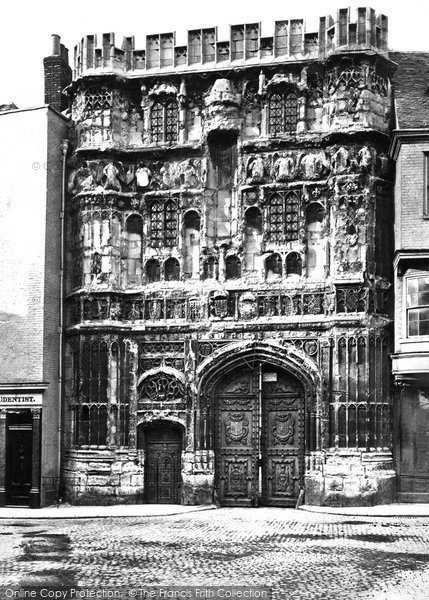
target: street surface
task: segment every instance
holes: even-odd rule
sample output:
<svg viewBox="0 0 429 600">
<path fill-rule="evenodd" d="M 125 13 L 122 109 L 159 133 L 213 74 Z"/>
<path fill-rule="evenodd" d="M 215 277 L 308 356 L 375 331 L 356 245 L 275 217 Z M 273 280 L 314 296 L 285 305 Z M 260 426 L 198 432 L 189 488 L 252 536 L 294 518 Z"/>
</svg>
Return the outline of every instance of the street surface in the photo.
<svg viewBox="0 0 429 600">
<path fill-rule="evenodd" d="M 319 514 L 280 508 L 222 509 L 170 516 L 110 518 L 98 519 L 0 520 L 0 586 L 1 590 L 45 586 L 56 589 L 62 586 L 96 588 L 144 588 L 151 585 L 174 586 L 270 586 L 274 598 L 293 599 L 353 600 L 358 599 L 391 600 L 427 600 L 429 596 L 429 517 L 356 517 Z"/>
</svg>

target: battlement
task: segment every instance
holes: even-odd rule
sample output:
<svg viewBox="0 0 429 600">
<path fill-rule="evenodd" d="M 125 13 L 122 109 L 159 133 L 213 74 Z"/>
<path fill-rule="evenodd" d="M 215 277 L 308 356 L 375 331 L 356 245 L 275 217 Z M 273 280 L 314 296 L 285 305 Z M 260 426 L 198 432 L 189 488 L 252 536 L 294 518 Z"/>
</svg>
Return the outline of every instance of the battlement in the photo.
<svg viewBox="0 0 429 600">
<path fill-rule="evenodd" d="M 144 49 L 136 49 L 134 36 L 124 37 L 121 48 L 115 47 L 115 33 L 106 33 L 99 36 L 94 34 L 84 37 L 74 50 L 74 79 L 84 76 L 110 74 L 120 74 L 129 77 L 140 77 L 144 74 L 207 71 L 246 65 L 272 64 L 325 58 L 339 52 L 370 51 L 378 53 L 388 53 L 388 18 L 384 15 L 377 16 L 373 9 L 364 7 L 356 9 L 339 9 L 335 19 L 331 16 L 319 17 L 319 31 L 306 32 L 305 19 L 281 20 L 275 22 L 272 36 L 262 36 L 261 23 L 242 24 L 230 26 L 228 40 L 218 39 L 218 27 L 187 30 L 187 45 L 176 45 L 176 32 L 171 32 L 146 36 L 146 45 Z"/>
</svg>

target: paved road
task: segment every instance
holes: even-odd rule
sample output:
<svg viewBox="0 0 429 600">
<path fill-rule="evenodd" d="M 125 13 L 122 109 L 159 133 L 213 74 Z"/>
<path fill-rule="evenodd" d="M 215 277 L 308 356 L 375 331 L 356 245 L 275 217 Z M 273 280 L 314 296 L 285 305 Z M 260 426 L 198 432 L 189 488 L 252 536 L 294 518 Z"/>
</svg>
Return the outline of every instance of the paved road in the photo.
<svg viewBox="0 0 429 600">
<path fill-rule="evenodd" d="M 0 586 L 3 590 L 21 587 L 44 586 L 58 588 L 62 586 L 103 588 L 187 585 L 205 586 L 210 585 L 271 586 L 274 598 L 340 600 L 368 599 L 381 600 L 427 600 L 429 596 L 429 518 L 399 517 L 349 517 L 309 513 L 287 509 L 223 509 L 167 517 L 18 521 L 0 521 Z"/>
</svg>

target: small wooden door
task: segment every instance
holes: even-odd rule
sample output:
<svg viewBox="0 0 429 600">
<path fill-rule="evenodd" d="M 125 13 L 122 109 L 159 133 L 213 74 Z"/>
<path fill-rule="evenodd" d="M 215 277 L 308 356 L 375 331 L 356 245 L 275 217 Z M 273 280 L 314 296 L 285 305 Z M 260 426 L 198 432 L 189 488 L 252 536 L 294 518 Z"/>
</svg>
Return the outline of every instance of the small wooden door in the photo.
<svg viewBox="0 0 429 600">
<path fill-rule="evenodd" d="M 33 444 L 32 416 L 26 413 L 11 413 L 7 418 L 6 461 L 5 483 L 6 493 L 6 503 L 16 505 L 28 505 L 29 501 L 30 492 L 32 485 L 32 466 Z"/>
<path fill-rule="evenodd" d="M 180 503 L 181 491 L 181 467 L 182 433 L 180 429 L 166 426 L 153 426 L 146 430 L 146 483 L 145 487 L 146 491 L 146 498 L 148 503 Z"/>
</svg>

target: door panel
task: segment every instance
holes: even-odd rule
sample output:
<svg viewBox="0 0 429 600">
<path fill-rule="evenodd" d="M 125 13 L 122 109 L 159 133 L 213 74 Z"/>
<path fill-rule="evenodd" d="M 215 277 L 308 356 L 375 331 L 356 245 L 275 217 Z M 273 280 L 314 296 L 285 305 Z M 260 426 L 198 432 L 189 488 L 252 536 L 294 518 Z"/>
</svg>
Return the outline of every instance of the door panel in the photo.
<svg viewBox="0 0 429 600">
<path fill-rule="evenodd" d="M 267 505 L 285 506 L 294 505 L 299 494 L 299 489 L 302 482 L 304 451 L 304 406 L 301 388 L 296 380 L 288 377 L 282 373 L 277 373 L 277 381 L 264 383 L 262 396 L 263 424 L 263 434 L 262 477 L 263 503 Z"/>
<path fill-rule="evenodd" d="M 147 431 L 146 436 L 146 494 L 147 502 L 152 503 L 180 503 L 181 476 L 181 450 L 182 446 L 181 437 L 181 432 L 173 429 L 154 428 Z"/>
<path fill-rule="evenodd" d="M 32 484 L 32 440 L 33 436 L 31 424 L 9 424 L 7 430 L 6 482 L 6 501 L 8 504 L 23 505 L 28 505 L 30 492 Z"/>
<path fill-rule="evenodd" d="M 222 504 L 231 506 L 248 505 L 255 503 L 257 492 L 257 453 L 255 449 L 257 442 L 256 434 L 257 430 L 255 395 L 258 391 L 253 371 L 247 371 L 236 374 L 228 378 L 221 388 L 217 403 L 220 409 L 217 418 L 217 437 L 218 441 L 217 466 L 219 492 Z"/>
<path fill-rule="evenodd" d="M 235 372 L 219 387 L 216 402 L 218 408 L 217 419 L 217 478 L 220 501 L 223 505 L 237 506 L 262 504 L 277 506 L 295 505 L 303 479 L 304 453 L 304 399 L 302 389 L 297 380 L 267 366 L 275 380 L 262 384 L 261 394 L 259 369 Z"/>
</svg>

